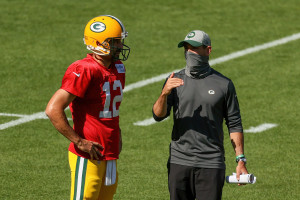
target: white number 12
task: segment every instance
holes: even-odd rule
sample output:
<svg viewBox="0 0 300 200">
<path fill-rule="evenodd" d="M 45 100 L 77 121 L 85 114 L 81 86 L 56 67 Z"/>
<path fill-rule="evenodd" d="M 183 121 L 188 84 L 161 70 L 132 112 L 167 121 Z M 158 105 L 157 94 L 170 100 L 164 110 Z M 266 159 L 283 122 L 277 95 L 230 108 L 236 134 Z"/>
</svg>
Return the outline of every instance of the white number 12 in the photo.
<svg viewBox="0 0 300 200">
<path fill-rule="evenodd" d="M 120 88 L 120 92 L 121 94 L 114 97 L 113 100 L 112 111 L 109 110 L 111 102 L 110 84 L 109 82 L 105 82 L 103 86 L 103 92 L 104 90 L 106 94 L 106 98 L 103 111 L 100 111 L 99 116 L 101 118 L 110 118 L 119 116 L 119 111 L 116 107 L 116 103 L 121 102 L 123 97 L 123 94 L 121 82 L 119 80 L 115 80 L 113 84 L 113 90 L 117 90 L 117 88 Z"/>
</svg>

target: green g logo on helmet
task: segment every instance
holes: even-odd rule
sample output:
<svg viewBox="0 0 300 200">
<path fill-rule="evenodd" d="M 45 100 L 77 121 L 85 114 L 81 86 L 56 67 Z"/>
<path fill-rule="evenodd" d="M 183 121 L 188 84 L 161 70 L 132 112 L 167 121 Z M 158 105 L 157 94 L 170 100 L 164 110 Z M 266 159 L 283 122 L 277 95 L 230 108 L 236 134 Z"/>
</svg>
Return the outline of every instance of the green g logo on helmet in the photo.
<svg viewBox="0 0 300 200">
<path fill-rule="evenodd" d="M 106 25 L 104 23 L 100 22 L 95 22 L 91 24 L 90 27 L 91 31 L 98 33 L 102 32 L 106 29 Z"/>
<path fill-rule="evenodd" d="M 195 36 L 195 32 L 194 31 L 190 32 L 187 36 L 187 38 L 193 38 Z"/>
</svg>

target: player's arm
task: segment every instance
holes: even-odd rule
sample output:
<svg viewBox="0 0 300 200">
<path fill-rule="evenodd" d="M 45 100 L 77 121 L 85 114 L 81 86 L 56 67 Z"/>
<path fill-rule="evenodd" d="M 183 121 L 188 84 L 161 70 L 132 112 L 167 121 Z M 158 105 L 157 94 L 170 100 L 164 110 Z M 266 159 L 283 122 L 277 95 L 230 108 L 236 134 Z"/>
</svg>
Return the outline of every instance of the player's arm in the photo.
<svg viewBox="0 0 300 200">
<path fill-rule="evenodd" d="M 69 124 L 66 115 L 64 111 L 67 106 L 76 98 L 76 96 L 62 89 L 59 89 L 52 97 L 48 103 L 45 113 L 49 118 L 54 127 L 63 135 L 72 142 L 81 150 L 90 154 L 91 159 L 94 159 L 99 160 L 102 155 L 99 151 L 103 149 L 103 147 L 99 144 L 95 142 L 89 141 L 82 138 L 77 134 Z"/>
<path fill-rule="evenodd" d="M 158 117 L 165 117 L 167 113 L 167 98 L 170 93 L 171 93 L 172 89 L 180 86 L 184 84 L 183 80 L 179 78 L 174 78 L 174 73 L 172 73 L 168 79 L 159 97 L 153 106 L 153 113 Z"/>
</svg>

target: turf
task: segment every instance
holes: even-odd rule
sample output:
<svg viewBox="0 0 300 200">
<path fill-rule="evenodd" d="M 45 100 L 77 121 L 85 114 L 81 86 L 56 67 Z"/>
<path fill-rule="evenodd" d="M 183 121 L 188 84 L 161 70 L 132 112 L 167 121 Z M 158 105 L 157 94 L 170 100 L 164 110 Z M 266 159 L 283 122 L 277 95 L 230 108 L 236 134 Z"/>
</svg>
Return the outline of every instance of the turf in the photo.
<svg viewBox="0 0 300 200">
<path fill-rule="evenodd" d="M 73 61 L 83 58 L 88 53 L 82 41 L 84 27 L 88 20 L 100 14 L 111 14 L 121 19 L 130 35 L 125 41 L 131 48 L 130 58 L 125 63 L 127 70 L 126 85 L 185 67 L 185 63 L 182 50 L 177 48 L 177 44 L 192 29 L 202 29 L 211 36 L 213 49 L 211 60 L 233 52 L 268 42 L 300 32 L 299 14 L 300 6 L 298 0 L 286 0 L 283 4 L 280 0 L 250 1 L 216 0 L 208 1 L 198 0 L 182 1 L 160 0 L 154 1 L 146 0 L 74 1 L 0 0 L 0 52 L 2 56 L 0 64 L 0 113 L 9 113 L 29 115 L 43 111 L 52 95 L 60 86 L 62 77 L 66 69 Z M 257 183 L 240 187 L 224 183 L 223 200 L 240 199 L 266 200 L 283 199 L 295 200 L 300 198 L 299 135 L 300 59 L 299 53 L 300 39 L 292 42 L 212 66 L 217 70 L 232 79 L 235 84 L 240 104 L 244 129 L 264 123 L 277 123 L 278 127 L 259 133 L 245 133 L 245 152 L 248 162 L 248 170 L 257 177 Z M 33 121 L 5 129 L 0 131 L 0 199 L 10 200 L 41 199 L 69 199 L 70 175 L 67 157 L 68 141 L 56 131 L 48 120 L 38 119 Z M 118 189 L 114 199 L 121 200 L 168 200 L 167 175 L 166 163 L 168 158 L 168 148 L 172 126 L 172 119 L 148 126 L 136 126 L 132 123 L 152 117 L 151 108 L 160 92 L 163 81 L 124 93 L 120 113 L 120 120 L 123 136 L 123 149 L 118 163 L 120 176 Z M 235 171 L 234 154 L 225 125 L 226 175 Z M 17 119 L 17 117 L 0 116 L 1 124 Z"/>
</svg>

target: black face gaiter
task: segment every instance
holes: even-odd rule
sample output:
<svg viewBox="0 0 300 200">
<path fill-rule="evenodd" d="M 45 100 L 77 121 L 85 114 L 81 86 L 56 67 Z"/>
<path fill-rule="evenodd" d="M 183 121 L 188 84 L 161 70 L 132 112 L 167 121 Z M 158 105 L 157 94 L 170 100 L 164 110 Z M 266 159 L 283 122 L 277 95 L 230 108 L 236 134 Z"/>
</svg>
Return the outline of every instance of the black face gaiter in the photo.
<svg viewBox="0 0 300 200">
<path fill-rule="evenodd" d="M 185 73 L 188 76 L 192 78 L 198 79 L 203 78 L 209 75 L 211 71 L 211 69 L 208 60 L 209 60 L 209 56 L 203 56 L 187 51 L 185 51 L 186 64 Z"/>
</svg>

